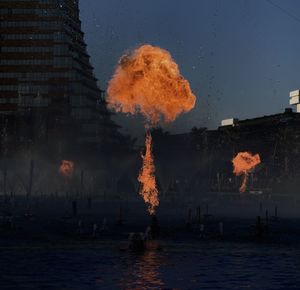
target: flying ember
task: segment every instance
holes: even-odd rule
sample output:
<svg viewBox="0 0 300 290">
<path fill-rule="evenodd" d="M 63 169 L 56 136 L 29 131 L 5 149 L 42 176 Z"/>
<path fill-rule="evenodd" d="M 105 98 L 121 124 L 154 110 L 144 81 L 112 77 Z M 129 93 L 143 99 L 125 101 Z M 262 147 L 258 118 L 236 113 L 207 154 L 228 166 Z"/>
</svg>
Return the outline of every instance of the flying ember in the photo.
<svg viewBox="0 0 300 290">
<path fill-rule="evenodd" d="M 184 79 L 179 70 L 178 66 L 172 58 L 169 52 L 163 49 L 149 45 L 143 45 L 133 51 L 121 57 L 113 78 L 110 80 L 108 90 L 108 106 L 118 112 L 133 114 L 141 113 L 145 118 L 146 122 L 145 126 L 146 130 L 163 122 L 166 123 L 174 121 L 178 115 L 189 111 L 195 106 L 196 98 L 192 92 L 188 81 Z M 141 184 L 140 194 L 148 206 L 148 210 L 150 214 L 155 214 L 155 209 L 159 205 L 158 192 L 156 185 L 155 174 L 155 169 L 152 151 L 152 138 L 150 132 L 146 132 L 146 150 L 145 155 L 142 155 L 143 161 L 143 165 L 138 179 Z"/>
<path fill-rule="evenodd" d="M 240 187 L 240 192 L 245 192 L 247 187 L 247 181 L 249 172 L 251 172 L 257 165 L 261 163 L 260 157 L 259 154 L 252 155 L 251 153 L 247 152 L 240 152 L 233 158 L 232 162 L 234 167 L 233 172 L 236 176 L 238 176 L 242 175 L 243 177 L 242 185 Z"/>
<path fill-rule="evenodd" d="M 62 160 L 61 167 L 60 165 L 59 172 L 60 174 L 65 177 L 71 179 L 73 175 L 74 169 L 74 162 L 66 160 Z"/>
</svg>

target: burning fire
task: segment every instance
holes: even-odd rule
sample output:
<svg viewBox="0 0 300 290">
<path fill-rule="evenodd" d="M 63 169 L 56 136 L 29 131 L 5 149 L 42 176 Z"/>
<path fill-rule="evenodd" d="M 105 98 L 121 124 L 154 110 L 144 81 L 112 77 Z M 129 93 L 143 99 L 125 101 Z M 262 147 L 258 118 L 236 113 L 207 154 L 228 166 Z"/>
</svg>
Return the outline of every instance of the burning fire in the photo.
<svg viewBox="0 0 300 290">
<path fill-rule="evenodd" d="M 247 183 L 248 177 L 249 172 L 254 169 L 257 165 L 261 163 L 260 157 L 259 154 L 252 155 L 251 153 L 247 152 L 239 152 L 236 156 L 232 161 L 234 168 L 233 173 L 237 176 L 243 175 L 243 179 L 242 184 L 240 188 L 240 192 L 245 192 L 247 187 Z"/>
<path fill-rule="evenodd" d="M 108 90 L 108 106 L 118 112 L 133 114 L 141 113 L 146 119 L 145 129 L 157 125 L 161 122 L 173 122 L 179 114 L 190 111 L 195 106 L 196 98 L 190 88 L 189 82 L 181 76 L 178 66 L 172 58 L 169 52 L 163 49 L 149 45 L 143 45 L 133 51 L 121 57 L 113 78 L 110 80 Z M 146 134 L 146 150 L 145 155 L 142 155 L 143 163 L 138 179 L 141 184 L 140 194 L 148 206 L 148 210 L 150 214 L 155 214 L 155 209 L 159 205 L 158 192 L 156 185 L 155 174 L 155 169 L 152 151 L 152 139 L 151 135 L 148 131 Z"/>
<path fill-rule="evenodd" d="M 178 66 L 172 58 L 169 52 L 163 49 L 149 45 L 143 45 L 132 52 L 121 57 L 119 64 L 113 77 L 109 83 L 108 92 L 108 100 L 109 106 L 119 112 L 134 114 L 139 113 L 143 114 L 152 125 L 156 125 L 161 121 L 170 122 L 174 121 L 179 114 L 190 111 L 194 107 L 196 99 L 191 90 L 188 81 L 181 76 Z"/>
<path fill-rule="evenodd" d="M 59 169 L 59 173 L 65 177 L 71 179 L 73 175 L 74 169 L 74 162 L 65 160 L 62 160 L 62 161 L 61 165 Z"/>
<path fill-rule="evenodd" d="M 145 202 L 148 206 L 148 210 L 151 215 L 155 214 L 156 207 L 159 205 L 158 193 L 156 181 L 155 176 L 155 169 L 152 151 L 152 138 L 151 134 L 147 131 L 146 140 L 146 148 L 145 153 L 146 154 L 142 155 L 143 163 L 138 179 L 141 185 L 140 194 L 143 198 Z"/>
</svg>

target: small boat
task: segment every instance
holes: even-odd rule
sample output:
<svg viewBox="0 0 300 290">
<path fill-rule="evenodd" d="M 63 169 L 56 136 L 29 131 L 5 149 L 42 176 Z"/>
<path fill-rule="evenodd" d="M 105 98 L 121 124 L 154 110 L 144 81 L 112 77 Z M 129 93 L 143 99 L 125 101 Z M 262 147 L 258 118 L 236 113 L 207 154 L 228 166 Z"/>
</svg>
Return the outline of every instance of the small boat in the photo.
<svg viewBox="0 0 300 290">
<path fill-rule="evenodd" d="M 127 243 L 120 246 L 119 249 L 122 251 L 128 251 L 132 252 L 139 253 L 147 251 L 157 251 L 162 250 L 159 240 L 149 240 L 144 237 L 143 233 L 131 233 L 129 236 L 128 242 Z"/>
</svg>

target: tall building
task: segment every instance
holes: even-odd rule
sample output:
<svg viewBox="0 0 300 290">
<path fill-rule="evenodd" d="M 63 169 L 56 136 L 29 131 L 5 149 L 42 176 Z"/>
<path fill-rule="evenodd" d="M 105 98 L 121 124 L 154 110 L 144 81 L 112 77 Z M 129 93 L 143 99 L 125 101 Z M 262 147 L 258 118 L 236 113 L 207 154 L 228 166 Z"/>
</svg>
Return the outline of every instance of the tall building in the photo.
<svg viewBox="0 0 300 290">
<path fill-rule="evenodd" d="M 97 80 L 94 76 L 81 27 L 78 0 L 0 0 L 0 115 L 2 135 L 8 138 L 9 142 L 25 145 L 40 141 L 50 140 L 56 140 L 58 144 L 68 140 L 78 145 L 82 144 L 94 146 L 98 146 L 104 138 L 113 138 L 110 134 L 116 134 L 116 126 L 110 119 L 110 115 L 101 96 L 101 92 L 97 85 Z"/>
</svg>

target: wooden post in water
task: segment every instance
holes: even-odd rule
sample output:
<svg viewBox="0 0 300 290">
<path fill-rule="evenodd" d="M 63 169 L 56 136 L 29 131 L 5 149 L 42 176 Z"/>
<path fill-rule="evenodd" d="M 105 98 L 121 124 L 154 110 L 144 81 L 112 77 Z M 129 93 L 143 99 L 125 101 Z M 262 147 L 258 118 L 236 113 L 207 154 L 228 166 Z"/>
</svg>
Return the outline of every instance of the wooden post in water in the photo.
<svg viewBox="0 0 300 290">
<path fill-rule="evenodd" d="M 192 215 L 192 210 L 190 207 L 188 210 L 188 213 L 187 226 L 190 226 L 191 225 Z"/>
<path fill-rule="evenodd" d="M 88 203 L 88 209 L 91 209 L 92 207 L 92 199 L 90 194 L 87 199 Z"/>
<path fill-rule="evenodd" d="M 259 207 L 259 212 L 261 215 L 262 211 L 262 202 L 260 202 Z"/>
<path fill-rule="evenodd" d="M 201 208 L 199 205 L 197 208 L 197 222 L 199 226 L 201 223 Z"/>
<path fill-rule="evenodd" d="M 77 217 L 77 200 L 73 200 L 72 203 L 72 209 L 73 217 Z"/>
<path fill-rule="evenodd" d="M 29 180 L 28 184 L 27 197 L 28 198 L 31 196 L 32 192 L 33 181 L 34 165 L 34 160 L 32 160 L 30 161 L 29 176 Z"/>
<path fill-rule="evenodd" d="M 220 174 L 218 171 L 217 175 L 217 179 L 218 191 L 220 194 L 221 190 L 221 185 Z"/>
<path fill-rule="evenodd" d="M 5 217 L 10 211 L 10 203 L 9 199 L 7 195 L 6 189 L 7 179 L 7 169 L 5 159 L 4 157 L 3 164 L 3 186 L 2 191 L 3 189 L 4 211 L 4 212 Z"/>
<path fill-rule="evenodd" d="M 27 192 L 26 196 L 27 204 L 27 209 L 29 212 L 30 206 L 30 198 L 32 194 L 33 181 L 34 167 L 34 161 L 32 158 L 30 162 L 29 173 L 29 178 Z"/>
<path fill-rule="evenodd" d="M 81 170 L 80 181 L 80 195 L 83 196 L 84 190 L 84 170 Z"/>
<path fill-rule="evenodd" d="M 121 204 L 119 208 L 119 212 L 118 223 L 116 224 L 121 225 L 123 224 L 123 217 L 122 206 Z"/>
<path fill-rule="evenodd" d="M 7 181 L 7 168 L 5 163 L 4 163 L 3 178 L 3 193 L 6 199 L 7 191 L 6 193 Z"/>
</svg>

